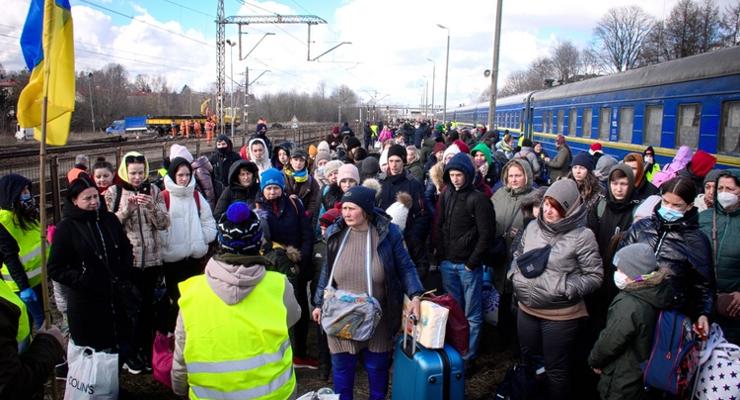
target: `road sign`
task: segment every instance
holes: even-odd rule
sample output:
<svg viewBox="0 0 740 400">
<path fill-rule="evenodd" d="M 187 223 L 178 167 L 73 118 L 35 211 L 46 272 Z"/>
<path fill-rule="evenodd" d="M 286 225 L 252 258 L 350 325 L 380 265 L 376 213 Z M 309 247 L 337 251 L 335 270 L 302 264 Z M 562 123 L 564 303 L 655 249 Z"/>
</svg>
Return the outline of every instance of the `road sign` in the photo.
<svg viewBox="0 0 740 400">
<path fill-rule="evenodd" d="M 291 120 L 292 124 L 292 129 L 298 129 L 299 127 L 299 122 L 296 116 L 294 115 Z"/>
</svg>

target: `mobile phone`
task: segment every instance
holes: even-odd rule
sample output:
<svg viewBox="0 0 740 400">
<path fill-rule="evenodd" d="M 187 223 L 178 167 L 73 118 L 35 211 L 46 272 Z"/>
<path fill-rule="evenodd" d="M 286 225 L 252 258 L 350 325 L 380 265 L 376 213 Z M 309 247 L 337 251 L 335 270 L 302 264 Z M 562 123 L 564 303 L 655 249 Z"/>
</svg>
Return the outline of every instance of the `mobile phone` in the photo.
<svg viewBox="0 0 740 400">
<path fill-rule="evenodd" d="M 145 182 L 141 184 L 139 189 L 139 193 L 149 195 L 151 194 L 151 185 L 149 182 Z"/>
</svg>

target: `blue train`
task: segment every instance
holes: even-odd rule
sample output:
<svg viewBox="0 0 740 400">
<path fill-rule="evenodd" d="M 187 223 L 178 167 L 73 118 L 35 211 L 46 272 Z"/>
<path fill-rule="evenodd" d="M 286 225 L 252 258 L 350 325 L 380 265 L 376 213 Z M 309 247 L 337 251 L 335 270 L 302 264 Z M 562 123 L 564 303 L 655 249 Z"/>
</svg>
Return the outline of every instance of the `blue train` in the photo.
<svg viewBox="0 0 740 400">
<path fill-rule="evenodd" d="M 733 47 L 619 73 L 498 99 L 496 109 L 495 124 L 501 132 L 506 129 L 518 135 L 522 134 L 542 143 L 548 153 L 554 154 L 556 134 L 563 134 L 574 153 L 587 150 L 594 141 L 602 143 L 605 152 L 620 159 L 629 152 L 641 152 L 649 145 L 654 146 L 657 161 L 662 165 L 671 160 L 679 146 L 686 145 L 715 154 L 720 168 L 740 168 L 740 47 Z M 448 111 L 448 120 L 461 125 L 485 124 L 488 116 L 488 102 Z"/>
</svg>

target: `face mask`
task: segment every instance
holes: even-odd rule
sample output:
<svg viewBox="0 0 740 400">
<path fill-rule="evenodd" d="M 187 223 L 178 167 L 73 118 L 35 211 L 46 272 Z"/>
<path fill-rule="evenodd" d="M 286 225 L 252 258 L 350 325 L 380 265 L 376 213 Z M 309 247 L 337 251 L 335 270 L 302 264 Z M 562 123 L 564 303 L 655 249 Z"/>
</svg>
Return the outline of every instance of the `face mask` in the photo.
<svg viewBox="0 0 740 400">
<path fill-rule="evenodd" d="M 646 164 L 652 164 L 654 160 L 652 156 L 645 156 L 644 160 Z"/>
<path fill-rule="evenodd" d="M 21 194 L 20 197 L 21 206 L 27 209 L 32 209 L 34 206 L 34 200 L 31 194 L 30 193 L 28 194 Z"/>
<path fill-rule="evenodd" d="M 628 276 L 622 272 L 618 270 L 614 272 L 613 278 L 615 285 L 618 289 L 622 290 L 626 287 L 627 283 Z"/>
<path fill-rule="evenodd" d="M 220 154 L 226 154 L 228 150 L 228 148 L 226 147 L 222 148 L 219 148 L 217 149 Z"/>
<path fill-rule="evenodd" d="M 658 213 L 666 222 L 674 222 L 682 218 L 685 214 L 681 211 L 679 211 L 663 206 L 658 209 Z"/>
<path fill-rule="evenodd" d="M 732 193 L 728 192 L 721 192 L 717 194 L 717 200 L 720 205 L 724 208 L 730 208 L 738 203 L 738 196 Z"/>
</svg>

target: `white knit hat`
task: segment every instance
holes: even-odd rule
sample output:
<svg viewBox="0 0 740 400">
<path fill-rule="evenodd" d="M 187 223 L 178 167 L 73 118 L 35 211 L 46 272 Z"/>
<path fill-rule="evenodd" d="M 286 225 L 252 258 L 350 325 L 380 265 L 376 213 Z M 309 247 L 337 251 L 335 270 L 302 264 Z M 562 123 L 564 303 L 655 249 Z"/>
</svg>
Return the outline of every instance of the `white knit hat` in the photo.
<svg viewBox="0 0 740 400">
<path fill-rule="evenodd" d="M 407 192 L 398 192 L 396 196 L 396 201 L 387 208 L 386 212 L 392 219 L 392 223 L 396 224 L 402 232 L 405 230 L 407 219 L 412 203 L 412 198 Z"/>
<path fill-rule="evenodd" d="M 179 144 L 173 144 L 170 148 L 170 157 L 169 155 L 170 160 L 174 160 L 176 157 L 180 157 L 186 160 L 190 163 L 193 161 L 193 156 L 186 147 Z"/>
<path fill-rule="evenodd" d="M 447 157 L 449 155 L 453 156 L 461 152 L 459 148 L 456 144 L 452 144 L 444 151 L 443 155 L 442 160 L 445 160 Z"/>
</svg>

